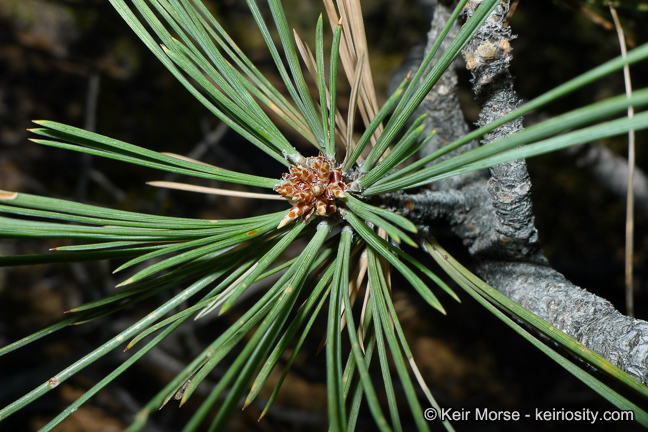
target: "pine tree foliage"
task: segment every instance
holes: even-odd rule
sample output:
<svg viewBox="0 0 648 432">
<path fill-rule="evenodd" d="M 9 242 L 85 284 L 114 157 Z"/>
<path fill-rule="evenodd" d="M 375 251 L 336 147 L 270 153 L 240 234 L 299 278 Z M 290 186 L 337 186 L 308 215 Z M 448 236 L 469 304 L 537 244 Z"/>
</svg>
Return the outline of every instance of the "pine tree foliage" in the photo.
<svg viewBox="0 0 648 432">
<path fill-rule="evenodd" d="M 415 155 L 434 135 L 422 135 L 426 118 L 410 119 L 417 107 L 500 1 L 485 0 L 436 62 L 431 61 L 468 0 L 461 1 L 433 49 L 413 76 L 406 78 L 381 107 L 377 104 L 359 0 L 323 0 L 328 21 L 331 25 L 332 44 L 324 46 L 324 17 L 315 22 L 313 46 L 291 31 L 280 0 L 246 1 L 276 66 L 284 88 L 277 88 L 262 74 L 199 0 L 110 0 L 115 9 L 167 69 L 207 109 L 265 154 L 269 161 L 285 166 L 282 178 L 268 178 L 214 166 L 174 154 L 160 153 L 78 128 L 46 120 L 35 121 L 33 142 L 186 176 L 186 183 L 157 182 L 157 186 L 203 191 L 191 178 L 215 180 L 248 188 L 250 192 L 209 190 L 248 198 L 286 200 L 286 210 L 242 219 L 206 220 L 135 213 L 11 191 L 0 193 L 0 235 L 5 238 L 72 239 L 74 243 L 43 254 L 0 257 L 1 266 L 112 259 L 125 261 L 114 272 L 129 274 L 113 294 L 74 308 L 67 319 L 0 349 L 3 356 L 70 324 L 90 322 L 166 292 L 165 300 L 139 321 L 0 411 L 1 418 L 11 415 L 111 351 L 125 346 L 133 354 L 41 430 L 50 430 L 188 320 L 229 311 L 254 284 L 268 283 L 255 302 L 143 408 L 129 430 L 142 430 L 151 414 L 174 398 L 184 404 L 215 367 L 225 365 L 226 371 L 184 429 L 194 430 L 215 412 L 209 430 L 221 430 L 243 399 L 245 407 L 255 399 L 288 348 L 293 349 L 262 415 L 269 409 L 317 316 L 327 316 L 325 347 L 330 430 L 354 430 L 361 404 L 365 402 L 380 430 L 401 430 L 401 415 L 411 416 L 420 431 L 431 427 L 423 412 L 426 407 L 440 408 L 419 371 L 392 301 L 392 275 L 397 272 L 435 312 L 446 313 L 441 299 L 460 300 L 455 288 L 444 283 L 439 272 L 449 275 L 459 287 L 553 359 L 622 409 L 633 409 L 638 421 L 648 426 L 647 413 L 519 325 L 521 321 L 636 391 L 640 399 L 648 396 L 647 389 L 603 359 L 487 286 L 448 254 L 436 240 L 420 233 L 413 221 L 379 206 L 382 196 L 502 163 L 648 127 L 648 89 L 636 90 L 629 99 L 624 94 L 554 117 L 512 136 L 439 162 L 441 157 L 504 124 L 634 62 L 646 61 L 648 46 L 642 46 L 560 86 L 419 161 Z M 348 107 L 338 108 L 338 69 L 343 69 L 351 88 Z M 282 131 L 285 123 L 311 145 L 311 153 L 300 154 Z M 405 394 L 410 414 L 397 410 L 397 388 Z M 422 262 L 406 251 L 419 247 L 430 254 L 430 262 Z M 354 131 L 357 115 L 365 127 L 357 140 Z M 625 116 L 628 105 L 638 110 L 632 119 Z M 377 368 L 382 379 L 373 378 L 368 369 Z M 385 395 L 387 410 L 379 401 Z"/>
</svg>

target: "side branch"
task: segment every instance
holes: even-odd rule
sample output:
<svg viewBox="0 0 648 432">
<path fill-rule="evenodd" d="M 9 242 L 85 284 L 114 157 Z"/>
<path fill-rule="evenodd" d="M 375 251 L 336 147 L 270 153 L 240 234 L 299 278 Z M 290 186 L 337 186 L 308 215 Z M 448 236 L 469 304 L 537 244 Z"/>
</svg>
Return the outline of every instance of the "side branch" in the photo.
<svg viewBox="0 0 648 432">
<path fill-rule="evenodd" d="M 625 199 L 627 194 L 629 165 L 627 159 L 616 154 L 606 147 L 592 143 L 566 149 L 565 152 L 574 158 L 577 166 L 587 171 L 601 184 L 608 190 L 621 199 Z M 636 166 L 633 178 L 633 189 L 635 197 L 635 207 L 638 212 L 638 216 L 644 220 L 648 218 L 648 175 Z"/>
</svg>

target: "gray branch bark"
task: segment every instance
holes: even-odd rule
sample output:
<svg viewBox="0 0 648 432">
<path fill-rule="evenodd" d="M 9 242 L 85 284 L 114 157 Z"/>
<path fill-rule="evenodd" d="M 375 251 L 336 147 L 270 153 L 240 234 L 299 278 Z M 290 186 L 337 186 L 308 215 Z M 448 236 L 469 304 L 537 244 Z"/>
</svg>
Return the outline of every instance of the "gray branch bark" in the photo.
<svg viewBox="0 0 648 432">
<path fill-rule="evenodd" d="M 540 247 L 530 199 L 531 183 L 524 161 L 515 161 L 492 168 L 489 173 L 474 173 L 435 184 L 432 190 L 412 195 L 403 193 L 391 195 L 385 204 L 402 209 L 412 220 L 424 225 L 435 219 L 446 218 L 476 261 L 476 272 L 490 285 L 596 352 L 644 383 L 648 383 L 648 323 L 622 315 L 608 302 L 571 283 L 561 274 L 551 268 Z M 519 103 L 508 68 L 512 57 L 509 42 L 512 33 L 505 24 L 509 1 L 503 0 L 464 51 L 466 65 L 472 73 L 473 90 L 481 107 L 479 125 L 486 124 L 514 109 Z M 457 78 L 455 71 L 450 68 L 420 107 L 428 114 L 427 122 L 438 129 L 435 139 L 425 150 L 428 154 L 465 134 L 468 129 L 456 96 Z M 522 130 L 522 119 L 502 126 L 483 138 L 482 145 Z M 437 5 L 428 39 L 432 44 L 450 13 L 443 5 Z M 470 2 L 464 13 L 470 16 L 481 1 Z M 393 78 L 398 83 L 410 67 L 406 65 Z"/>
</svg>

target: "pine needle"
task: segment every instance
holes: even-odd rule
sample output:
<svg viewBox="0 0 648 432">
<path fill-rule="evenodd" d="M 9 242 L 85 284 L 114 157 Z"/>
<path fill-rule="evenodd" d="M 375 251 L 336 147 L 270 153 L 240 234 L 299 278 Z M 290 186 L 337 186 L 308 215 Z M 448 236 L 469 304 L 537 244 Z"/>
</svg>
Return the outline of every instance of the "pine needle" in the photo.
<svg viewBox="0 0 648 432">
<path fill-rule="evenodd" d="M 173 189 L 209 194 L 225 196 L 232 196 L 244 198 L 277 200 L 285 200 L 285 198 L 280 195 L 256 193 L 238 191 L 200 186 L 182 183 L 163 181 L 154 181 L 152 182 L 147 182 L 148 185 Z"/>
</svg>

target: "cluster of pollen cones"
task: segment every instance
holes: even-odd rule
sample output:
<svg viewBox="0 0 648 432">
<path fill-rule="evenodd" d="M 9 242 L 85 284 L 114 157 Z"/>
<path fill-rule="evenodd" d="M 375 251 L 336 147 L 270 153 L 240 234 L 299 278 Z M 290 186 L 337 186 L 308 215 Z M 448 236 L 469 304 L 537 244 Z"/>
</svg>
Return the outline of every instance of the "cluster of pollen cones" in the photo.
<svg viewBox="0 0 648 432">
<path fill-rule="evenodd" d="M 289 167 L 289 173 L 285 173 L 282 178 L 283 182 L 274 189 L 292 203 L 293 207 L 280 223 L 277 228 L 281 228 L 300 216 L 306 221 L 316 214 L 326 216 L 336 213 L 337 207 L 335 199 L 347 197 L 344 191 L 348 188 L 342 180 L 342 174 L 341 167 L 334 167 L 334 161 L 326 159 L 320 152 L 319 156 L 306 158 L 304 162 L 298 166 L 294 165 Z"/>
</svg>

